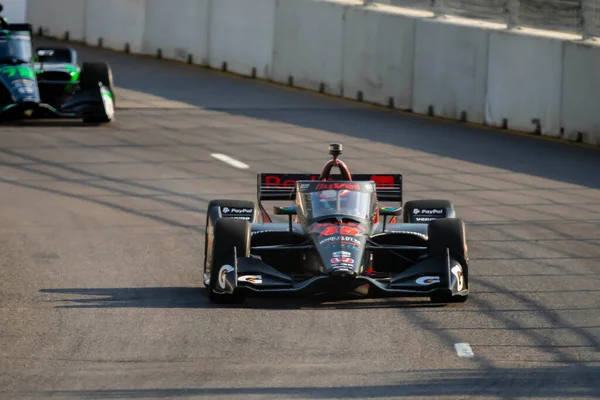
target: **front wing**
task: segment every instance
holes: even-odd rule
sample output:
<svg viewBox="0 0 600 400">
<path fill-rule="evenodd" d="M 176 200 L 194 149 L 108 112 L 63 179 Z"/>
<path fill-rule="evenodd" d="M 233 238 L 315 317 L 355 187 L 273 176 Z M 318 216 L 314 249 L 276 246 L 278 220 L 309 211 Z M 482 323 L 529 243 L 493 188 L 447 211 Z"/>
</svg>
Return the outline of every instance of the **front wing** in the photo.
<svg viewBox="0 0 600 400">
<path fill-rule="evenodd" d="M 115 115 L 113 95 L 108 88 L 100 85 L 97 92 L 95 91 L 80 92 L 72 96 L 58 109 L 48 104 L 33 102 L 24 102 L 14 103 L 7 106 L 0 110 L 0 119 L 4 119 L 9 120 L 59 118 L 66 119 L 97 118 L 109 120 L 113 120 Z"/>
<path fill-rule="evenodd" d="M 274 295 L 306 295 L 339 291 L 349 291 L 360 286 L 369 285 L 369 295 L 405 297 L 427 297 L 442 293 L 454 296 L 468 296 L 468 283 L 460 263 L 448 254 L 446 260 L 426 259 L 399 273 L 390 273 L 386 278 L 361 275 L 350 278 L 340 278 L 324 274 L 312 277 L 298 282 L 294 278 L 275 269 L 255 257 L 237 258 L 234 266 L 227 265 L 220 268 L 218 283 L 215 289 L 218 292 L 232 294 L 237 291 L 249 296 Z"/>
</svg>

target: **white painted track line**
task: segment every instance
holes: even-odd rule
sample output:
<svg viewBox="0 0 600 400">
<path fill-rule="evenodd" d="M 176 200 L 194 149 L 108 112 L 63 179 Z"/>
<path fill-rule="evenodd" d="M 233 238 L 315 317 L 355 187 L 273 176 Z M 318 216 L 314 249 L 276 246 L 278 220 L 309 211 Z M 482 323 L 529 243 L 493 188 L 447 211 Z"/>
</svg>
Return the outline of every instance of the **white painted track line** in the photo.
<svg viewBox="0 0 600 400">
<path fill-rule="evenodd" d="M 231 157 L 224 154 L 215 153 L 210 156 L 230 165 L 236 168 L 243 169 L 248 169 L 249 167 L 248 165 Z"/>
<path fill-rule="evenodd" d="M 471 358 L 475 356 L 469 344 L 467 343 L 456 343 L 455 346 L 456 351 L 459 357 L 467 358 Z"/>
</svg>

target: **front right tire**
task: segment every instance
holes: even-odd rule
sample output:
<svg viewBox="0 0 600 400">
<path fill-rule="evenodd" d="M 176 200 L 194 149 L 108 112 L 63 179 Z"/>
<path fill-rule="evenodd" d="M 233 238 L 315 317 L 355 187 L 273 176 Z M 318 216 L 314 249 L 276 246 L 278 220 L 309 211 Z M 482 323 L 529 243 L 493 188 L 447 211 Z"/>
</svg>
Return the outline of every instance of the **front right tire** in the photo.
<svg viewBox="0 0 600 400">
<path fill-rule="evenodd" d="M 108 63 L 104 62 L 95 63 L 93 62 L 87 62 L 82 65 L 80 80 L 80 86 L 83 91 L 90 91 L 99 90 L 99 82 L 108 89 L 112 97 L 112 104 L 113 108 L 116 107 L 116 99 L 113 78 L 112 71 Z M 101 115 L 97 116 L 88 116 L 84 118 L 84 123 L 106 123 L 111 121 L 111 118 L 107 115 Z"/>
<path fill-rule="evenodd" d="M 428 226 L 428 252 L 430 257 L 438 259 L 444 265 L 446 264 L 447 252 L 449 248 L 450 256 L 461 264 L 465 282 L 465 288 L 469 288 L 468 267 L 467 263 L 468 257 L 468 249 L 466 241 L 466 231 L 464 222 L 460 219 L 439 219 L 430 222 Z M 463 303 L 467 301 L 469 295 L 459 296 L 453 296 L 450 291 L 433 294 L 429 299 L 435 303 Z"/>
</svg>

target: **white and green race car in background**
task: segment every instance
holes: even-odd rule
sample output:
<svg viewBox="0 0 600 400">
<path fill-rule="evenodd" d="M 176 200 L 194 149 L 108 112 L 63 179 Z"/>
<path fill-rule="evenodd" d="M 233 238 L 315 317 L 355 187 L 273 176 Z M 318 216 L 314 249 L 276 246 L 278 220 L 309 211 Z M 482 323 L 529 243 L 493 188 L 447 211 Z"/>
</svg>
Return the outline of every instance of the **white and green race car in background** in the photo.
<svg viewBox="0 0 600 400">
<path fill-rule="evenodd" d="M 0 122 L 10 120 L 19 120 L 33 118 L 79 118 L 88 123 L 110 123 L 115 117 L 115 96 L 112 73 L 108 63 L 78 63 L 76 50 L 69 48 L 39 48 L 33 54 L 30 24 L 10 24 L 0 17 L 0 101 Z"/>
</svg>

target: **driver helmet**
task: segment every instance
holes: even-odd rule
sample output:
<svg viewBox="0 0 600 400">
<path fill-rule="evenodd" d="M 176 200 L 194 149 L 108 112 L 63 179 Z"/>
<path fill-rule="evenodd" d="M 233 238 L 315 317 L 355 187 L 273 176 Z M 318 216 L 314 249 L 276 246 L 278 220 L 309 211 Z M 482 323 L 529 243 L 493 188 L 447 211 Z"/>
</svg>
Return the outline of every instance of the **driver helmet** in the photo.
<svg viewBox="0 0 600 400">
<path fill-rule="evenodd" d="M 359 214 L 358 199 L 356 196 L 351 196 L 352 191 L 348 190 L 343 190 L 339 191 L 333 190 L 325 190 L 320 192 L 319 193 L 319 208 L 327 210 L 332 210 L 337 209 L 338 203 L 338 197 L 339 199 L 339 205 L 340 209 L 345 210 L 352 214 Z"/>
</svg>

